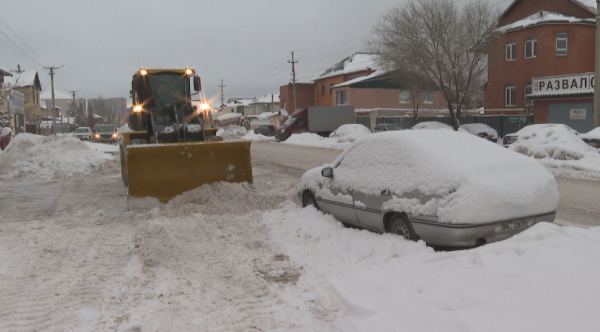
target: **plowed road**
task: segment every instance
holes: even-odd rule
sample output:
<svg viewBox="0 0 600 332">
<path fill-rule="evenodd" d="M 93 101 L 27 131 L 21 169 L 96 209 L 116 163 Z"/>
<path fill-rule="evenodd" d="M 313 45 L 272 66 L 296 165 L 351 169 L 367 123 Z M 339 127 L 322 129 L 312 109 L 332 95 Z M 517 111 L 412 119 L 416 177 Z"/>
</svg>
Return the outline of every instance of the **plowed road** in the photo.
<svg viewBox="0 0 600 332">
<path fill-rule="evenodd" d="M 585 227 L 600 226 L 600 204 L 598 204 L 600 197 L 600 183 L 597 182 L 557 178 L 560 195 L 560 199 L 555 222 L 559 224 L 577 225 Z M 252 142 L 252 159 L 305 171 L 311 168 L 331 162 L 342 152 L 341 150 L 296 146 L 272 142 L 266 143 Z"/>
</svg>

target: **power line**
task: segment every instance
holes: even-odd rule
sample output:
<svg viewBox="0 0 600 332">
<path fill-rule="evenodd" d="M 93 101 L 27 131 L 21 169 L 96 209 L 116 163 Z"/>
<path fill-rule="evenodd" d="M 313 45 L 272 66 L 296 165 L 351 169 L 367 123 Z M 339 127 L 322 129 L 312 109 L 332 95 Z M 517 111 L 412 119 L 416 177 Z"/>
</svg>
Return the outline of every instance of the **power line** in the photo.
<svg viewBox="0 0 600 332">
<path fill-rule="evenodd" d="M 0 22 L 1 20 L 15 36 L 35 55 L 41 59 L 42 61 L 47 62 L 40 56 L 30 47 L 18 36 L 6 22 L 0 17 Z"/>
</svg>

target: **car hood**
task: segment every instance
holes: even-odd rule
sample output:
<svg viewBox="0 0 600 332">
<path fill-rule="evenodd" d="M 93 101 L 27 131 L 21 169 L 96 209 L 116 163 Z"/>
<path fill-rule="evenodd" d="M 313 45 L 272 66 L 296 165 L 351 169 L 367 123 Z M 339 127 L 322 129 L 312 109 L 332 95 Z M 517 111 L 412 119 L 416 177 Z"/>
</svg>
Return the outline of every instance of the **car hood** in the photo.
<svg viewBox="0 0 600 332">
<path fill-rule="evenodd" d="M 559 196 L 556 182 L 552 174 L 539 162 L 469 134 L 449 131 L 403 131 L 384 133 L 361 139 L 348 149 L 331 165 L 326 165 L 307 171 L 300 180 L 299 189 L 309 188 L 315 192 L 327 187 L 352 188 L 356 191 L 371 195 L 378 195 L 384 190 L 391 190 L 390 200 L 380 208 L 422 215 L 438 216 L 440 222 L 473 224 L 490 222 L 551 212 L 556 210 Z M 340 166 L 334 169 L 334 179 L 323 178 L 320 173 L 324 166 L 335 166 L 342 162 Z M 415 197 L 415 192 L 422 194 L 421 199 Z"/>
</svg>

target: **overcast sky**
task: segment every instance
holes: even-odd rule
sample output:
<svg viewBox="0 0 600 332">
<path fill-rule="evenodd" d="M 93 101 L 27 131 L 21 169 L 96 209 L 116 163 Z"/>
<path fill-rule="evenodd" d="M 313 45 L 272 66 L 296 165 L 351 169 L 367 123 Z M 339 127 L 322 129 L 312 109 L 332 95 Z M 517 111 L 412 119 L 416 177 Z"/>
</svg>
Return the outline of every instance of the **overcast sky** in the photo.
<svg viewBox="0 0 600 332">
<path fill-rule="evenodd" d="M 56 71 L 55 89 L 65 92 L 79 90 L 77 97 L 92 98 L 99 96 L 129 98 L 130 80 L 135 71 L 141 68 L 193 68 L 201 75 L 204 94 L 215 106 L 219 104 L 220 85 L 223 78 L 225 97 L 259 97 L 266 94 L 279 92 L 279 87 L 291 81 L 291 51 L 295 51 L 297 81 L 307 82 L 335 63 L 355 52 L 364 50 L 364 43 L 371 35 L 372 28 L 386 11 L 405 1 L 393 0 L 185 0 L 160 1 L 156 0 L 105 0 L 99 1 L 77 0 L 4 1 L 0 15 L 0 68 L 15 70 L 20 63 L 22 69 L 38 71 L 45 92 L 50 89 L 49 72 L 42 67 L 65 65 Z M 513 0 L 486 0 L 496 8 L 505 9 Z"/>
</svg>

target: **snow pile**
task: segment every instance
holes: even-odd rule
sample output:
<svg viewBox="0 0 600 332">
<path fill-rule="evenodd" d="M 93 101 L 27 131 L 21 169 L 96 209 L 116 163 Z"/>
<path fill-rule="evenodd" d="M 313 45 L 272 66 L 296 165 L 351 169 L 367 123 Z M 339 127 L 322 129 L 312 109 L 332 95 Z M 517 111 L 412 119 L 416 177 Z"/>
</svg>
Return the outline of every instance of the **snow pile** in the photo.
<svg viewBox="0 0 600 332">
<path fill-rule="evenodd" d="M 325 148 L 330 148 L 344 150 L 352 144 L 349 142 L 339 142 L 337 137 L 330 138 L 326 138 L 313 133 L 302 133 L 300 134 L 293 134 L 286 140 L 281 143 L 285 144 L 305 146 Z"/>
<path fill-rule="evenodd" d="M 108 160 L 114 160 L 114 156 L 91 149 L 77 138 L 66 136 L 41 136 L 30 134 L 18 134 L 11 142 L 4 152 L 0 156 L 0 173 L 3 178 L 56 179 L 80 176 L 102 169 L 104 163 Z"/>
<path fill-rule="evenodd" d="M 558 124 L 544 124 L 542 125 L 531 125 L 524 128 L 515 134 L 519 137 L 516 142 L 510 145 L 509 149 L 538 159 L 553 172 L 557 176 L 583 179 L 600 180 L 600 155 L 596 149 L 588 145 L 570 128 L 564 125 Z"/>
<path fill-rule="evenodd" d="M 589 133 L 578 135 L 583 139 L 595 139 L 600 140 L 600 127 L 598 127 L 588 132 Z"/>
<path fill-rule="evenodd" d="M 247 183 L 240 183 L 218 182 L 219 183 L 206 184 L 177 196 L 171 200 L 166 205 L 166 209 L 170 211 L 201 213 L 209 215 L 222 214 L 227 214 L 242 215 L 252 211 L 259 211 L 272 210 L 278 208 L 281 203 L 288 199 L 284 194 L 276 195 L 268 195 L 261 191 L 257 191 L 253 186 Z"/>
<path fill-rule="evenodd" d="M 271 238 L 277 241 L 292 262 L 303 267 L 296 292 L 307 304 L 312 304 L 326 313 L 328 308 L 336 308 L 337 324 L 345 326 L 344 331 L 544 331 L 595 331 L 600 323 L 600 317 L 594 311 L 600 304 L 600 288 L 595 287 L 600 267 L 600 228 L 584 229 L 541 223 L 505 241 L 486 245 L 475 249 L 449 252 L 436 252 L 425 246 L 423 242 L 410 242 L 388 234 L 378 235 L 367 231 L 345 228 L 331 217 L 312 208 L 290 209 L 265 213 L 264 219 L 270 228 Z"/>
<path fill-rule="evenodd" d="M 219 136 L 223 138 L 223 140 L 233 140 L 238 139 L 247 134 L 247 130 L 243 127 L 236 125 L 232 125 L 224 127 L 218 129 L 215 136 Z"/>
<path fill-rule="evenodd" d="M 335 137 L 339 143 L 349 142 L 353 142 L 357 139 L 365 135 L 371 134 L 370 130 L 362 124 L 347 124 L 341 126 L 329 135 L 330 139 L 331 138 Z"/>
<path fill-rule="evenodd" d="M 261 134 L 257 134 L 252 131 L 248 131 L 246 135 L 242 136 L 241 138 L 245 140 L 258 141 L 276 141 L 276 138 L 273 136 L 265 136 Z"/>
<path fill-rule="evenodd" d="M 407 212 L 412 214 L 438 216 L 440 221 L 446 223 L 483 223 L 551 212 L 557 209 L 559 195 L 555 179 L 539 162 L 467 133 L 443 130 L 390 131 L 363 137 L 336 159 L 333 179 L 324 178 L 320 175 L 323 167 L 314 168 L 304 174 L 299 185 L 299 190 L 309 188 L 319 196 L 332 195 L 329 188 L 348 188 L 370 195 L 378 195 L 385 190 L 390 190 L 392 197 L 381 209 Z M 318 183 L 329 183 L 321 187 Z"/>
</svg>

